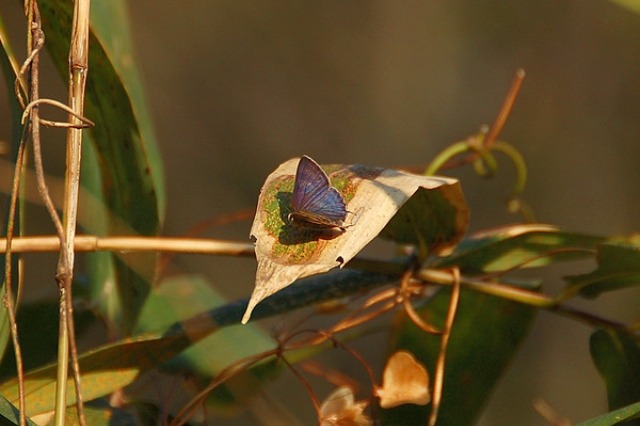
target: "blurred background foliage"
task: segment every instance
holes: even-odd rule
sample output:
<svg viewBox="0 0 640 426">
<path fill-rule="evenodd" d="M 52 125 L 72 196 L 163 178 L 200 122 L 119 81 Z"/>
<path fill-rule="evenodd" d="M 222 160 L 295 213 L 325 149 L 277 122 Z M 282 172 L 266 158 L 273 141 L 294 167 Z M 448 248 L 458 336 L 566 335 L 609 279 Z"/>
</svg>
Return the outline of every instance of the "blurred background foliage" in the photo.
<svg viewBox="0 0 640 426">
<path fill-rule="evenodd" d="M 129 2 L 122 15 L 130 21 L 135 57 L 121 59 L 136 62 L 142 76 L 166 169 L 167 201 L 165 235 L 180 235 L 203 221 L 252 208 L 265 176 L 286 159 L 307 153 L 321 163 L 354 163 L 422 169 L 441 149 L 476 132 L 481 125 L 493 121 L 517 67 L 527 71 L 525 84 L 501 138 L 517 146 L 526 158 L 530 173 L 525 198 L 532 205 L 539 221 L 577 232 L 610 235 L 637 231 L 640 224 L 640 142 L 640 51 L 640 16 L 612 2 L 552 0 L 508 2 L 498 0 L 302 2 L 294 1 L 189 1 L 158 0 Z M 577 422 L 606 411 L 605 389 L 588 355 L 590 328 L 543 312 L 482 417 L 481 424 L 545 424 L 531 408 L 531 401 L 540 396 L 562 414 Z M 452 171 L 461 181 L 472 212 L 471 231 L 519 221 L 503 207 L 515 175 L 506 161 L 494 181 L 483 181 L 469 169 Z M 228 299 L 248 296 L 253 286 L 255 266 L 252 260 L 179 255 L 176 260 L 178 267 L 207 275 Z M 616 312 L 622 320 L 631 320 L 638 311 L 637 289 L 582 303 L 590 310 Z M 31 255 L 52 268 L 27 273 L 28 298 L 53 296 L 54 256 Z M 45 162 L 51 174 L 63 174 L 63 132 L 46 131 Z M 24 36 L 20 2 L 2 1 L 0 12 L 17 39 Z M 248 237 L 249 220 L 212 228 L 205 236 L 245 241 Z M 66 99 L 63 86 L 50 64 L 43 64 L 43 96 Z M 564 286 L 558 276 L 586 271 L 592 264 L 570 270 L 551 268 L 544 289 L 552 293 Z M 28 222 L 29 233 L 50 233 L 38 210 Z M 382 359 L 384 341 L 368 339 L 362 345 L 379 345 Z M 0 126 L 0 139 L 8 140 L 10 129 Z M 9 123 L 7 110 L 0 109 L 0 123 Z M 282 326 L 282 318 L 275 318 L 270 326 Z"/>
</svg>

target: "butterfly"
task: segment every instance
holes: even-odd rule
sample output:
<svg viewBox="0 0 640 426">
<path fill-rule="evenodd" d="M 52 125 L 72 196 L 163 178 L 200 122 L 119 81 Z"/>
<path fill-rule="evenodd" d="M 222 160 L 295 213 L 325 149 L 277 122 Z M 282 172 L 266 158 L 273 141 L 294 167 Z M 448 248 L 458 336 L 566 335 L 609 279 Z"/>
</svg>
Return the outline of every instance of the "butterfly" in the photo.
<svg viewBox="0 0 640 426">
<path fill-rule="evenodd" d="M 337 189 L 331 186 L 328 176 L 314 160 L 307 156 L 302 156 L 298 164 L 295 179 L 294 187 L 291 198 L 291 211 L 288 216 L 289 221 L 295 224 L 312 228 L 345 230 L 344 221 L 347 215 L 346 205 L 342 196 Z"/>
</svg>

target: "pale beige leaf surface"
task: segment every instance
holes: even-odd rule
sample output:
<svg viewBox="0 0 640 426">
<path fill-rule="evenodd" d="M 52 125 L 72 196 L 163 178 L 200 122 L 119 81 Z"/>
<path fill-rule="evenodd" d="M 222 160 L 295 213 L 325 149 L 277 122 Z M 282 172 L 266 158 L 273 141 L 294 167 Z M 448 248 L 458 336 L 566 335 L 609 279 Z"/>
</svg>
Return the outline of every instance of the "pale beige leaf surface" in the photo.
<svg viewBox="0 0 640 426">
<path fill-rule="evenodd" d="M 320 414 L 320 426 L 369 426 L 374 423 L 363 412 L 367 404 L 366 402 L 356 402 L 353 392 L 350 388 L 344 386 L 337 389 L 329 395 L 321 405 Z"/>
<path fill-rule="evenodd" d="M 425 367 L 413 357 L 412 353 L 405 351 L 396 351 L 388 360 L 384 370 L 382 387 L 376 389 L 375 393 L 380 399 L 380 406 L 385 409 L 408 403 L 420 405 L 425 405 L 430 402 L 429 379 L 428 373 Z"/>
<path fill-rule="evenodd" d="M 256 242 L 256 255 L 258 262 L 255 287 L 242 322 L 247 323 L 256 305 L 265 298 L 288 286 L 300 278 L 325 272 L 344 265 L 355 256 L 384 229 L 387 237 L 400 242 L 407 240 L 407 232 L 426 235 L 413 236 L 414 241 L 421 240 L 436 253 L 449 251 L 460 239 L 466 230 L 468 219 L 468 210 L 458 181 L 452 178 L 440 177 L 427 177 L 395 170 L 359 165 L 342 166 L 338 165 L 324 166 L 332 185 L 341 193 L 347 205 L 348 213 L 344 233 L 338 229 L 319 230 L 293 225 L 288 219 L 295 172 L 299 159 L 295 158 L 285 162 L 268 176 L 261 190 L 256 214 L 251 231 L 251 236 Z M 417 199 L 411 203 L 410 212 L 405 211 L 389 224 L 396 214 L 412 197 Z M 433 222 L 436 226 L 427 229 L 421 226 L 421 222 Z M 438 194 L 434 198 L 430 193 Z"/>
</svg>

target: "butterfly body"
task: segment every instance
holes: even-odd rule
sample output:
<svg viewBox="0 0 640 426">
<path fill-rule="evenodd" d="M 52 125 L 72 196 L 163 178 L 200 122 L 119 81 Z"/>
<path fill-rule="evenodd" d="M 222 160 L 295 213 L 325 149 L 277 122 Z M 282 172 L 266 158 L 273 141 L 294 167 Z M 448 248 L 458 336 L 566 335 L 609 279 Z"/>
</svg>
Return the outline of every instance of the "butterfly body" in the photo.
<svg viewBox="0 0 640 426">
<path fill-rule="evenodd" d="M 331 186 L 328 176 L 314 160 L 304 155 L 299 161 L 296 173 L 294 187 L 291 198 L 291 211 L 288 216 L 291 223 L 301 226 L 323 229 L 336 229 L 345 230 L 344 222 L 347 215 L 346 205 L 342 196 L 337 189 Z"/>
</svg>

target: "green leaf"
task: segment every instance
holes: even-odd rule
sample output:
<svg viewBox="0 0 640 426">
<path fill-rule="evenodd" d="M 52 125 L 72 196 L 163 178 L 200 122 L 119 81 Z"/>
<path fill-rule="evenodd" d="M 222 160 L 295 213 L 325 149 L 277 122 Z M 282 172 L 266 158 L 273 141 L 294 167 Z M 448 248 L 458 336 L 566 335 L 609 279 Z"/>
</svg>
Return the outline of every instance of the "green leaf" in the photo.
<svg viewBox="0 0 640 426">
<path fill-rule="evenodd" d="M 640 285 L 640 247 L 635 245 L 606 243 L 597 246 L 597 258 L 598 266 L 593 272 L 586 274 L 572 276 L 565 278 L 569 283 L 579 289 L 581 295 L 591 298 L 595 298 L 604 292 L 614 291 L 623 288 Z"/>
<path fill-rule="evenodd" d="M 590 256 L 585 250 L 592 250 L 603 238 L 561 231 L 555 227 L 546 225 L 536 224 L 532 225 L 515 225 L 486 232 L 464 239 L 453 254 L 436 263 L 438 267 L 445 267 L 458 266 L 464 274 L 481 274 L 507 271 L 516 268 L 528 268 L 545 266 L 555 262 L 574 260 Z"/>
<path fill-rule="evenodd" d="M 85 420 L 87 425 L 96 426 L 127 425 L 131 425 L 144 424 L 140 422 L 136 422 L 135 416 L 131 413 L 123 409 L 109 406 L 105 401 L 103 404 L 98 405 L 94 403 L 85 404 L 84 409 Z M 76 406 L 66 408 L 64 426 L 79 426 L 80 424 L 77 413 Z"/>
<path fill-rule="evenodd" d="M 166 333 L 150 333 L 120 341 L 94 349 L 80 356 L 80 370 L 82 375 L 83 395 L 86 401 L 107 395 L 132 383 L 141 373 L 160 366 L 197 342 L 226 326 L 233 325 L 238 323 L 246 306 L 246 300 L 222 306 L 171 325 Z M 255 311 L 257 318 L 283 313 L 308 304 L 338 298 L 388 283 L 391 278 L 386 275 L 348 271 L 340 271 L 340 273 L 310 278 L 302 285 L 292 287 L 270 298 Z M 27 373 L 25 383 L 30 414 L 46 413 L 53 410 L 53 398 L 56 381 L 57 365 L 50 365 Z M 5 395 L 9 401 L 17 401 L 18 389 L 16 379 L 0 384 L 0 394 Z M 273 372 L 275 368 L 267 363 L 262 371 L 259 367 L 254 370 L 259 377 Z M 68 404 L 74 403 L 73 380 L 68 378 Z M 215 347 L 209 356 L 230 348 Z"/>
<path fill-rule="evenodd" d="M 636 339 L 632 336 L 613 330 L 598 330 L 591 335 L 590 342 L 590 352 L 595 365 L 606 384 L 608 400 L 610 410 L 620 408 L 640 400 L 640 348 Z"/>
<path fill-rule="evenodd" d="M 161 366 L 162 371 L 184 373 L 199 380 L 204 386 L 222 370 L 237 361 L 274 348 L 276 344 L 273 339 L 252 325 L 243 326 L 237 324 L 225 327 L 195 343 L 184 351 Z M 185 320 L 184 329 L 189 333 L 188 321 L 199 314 L 212 310 L 224 304 L 223 298 L 213 290 L 212 286 L 201 277 L 183 275 L 169 278 L 162 282 L 160 286 L 153 291 L 144 306 L 136 332 L 140 333 L 168 329 L 176 323 Z M 272 363 L 263 363 L 239 374 L 231 382 L 215 389 L 208 397 L 209 408 L 219 410 L 227 410 L 239 401 L 243 401 L 252 396 L 261 389 L 263 379 L 272 376 L 281 369 L 281 365 L 276 366 Z"/>
<path fill-rule="evenodd" d="M 79 356 L 83 396 L 86 401 L 106 395 L 131 383 L 141 372 L 155 367 L 186 348 L 193 342 L 183 332 L 168 336 L 154 335 L 148 335 L 125 339 L 116 343 L 104 346 Z M 54 401 L 57 365 L 53 364 L 27 373 L 25 377 L 25 390 L 27 401 L 28 414 L 32 415 L 50 412 L 54 409 Z M 17 379 L 12 379 L 0 385 L 0 393 L 13 403 L 18 403 L 18 390 Z M 67 382 L 68 404 L 75 404 L 75 397 L 73 379 L 69 378 Z"/>
<path fill-rule="evenodd" d="M 155 235 L 159 232 L 164 196 L 161 164 L 151 132 L 142 133 L 131 100 L 118 72 L 98 39 L 91 33 L 89 53 L 89 76 L 86 93 L 86 115 L 97 124 L 90 132 L 92 142 L 97 153 L 97 164 L 100 168 L 100 190 L 93 193 L 98 206 L 102 203 L 107 224 L 106 229 L 109 235 Z M 116 255 L 115 263 L 117 278 L 115 290 L 110 266 L 92 268 L 91 291 L 93 300 L 110 320 L 124 328 L 125 333 L 130 330 L 148 293 L 155 269 L 156 255 L 152 253 L 121 254 Z M 46 40 L 46 45 L 61 76 L 67 80 L 72 1 L 43 0 L 39 3 Z M 86 214 L 96 211 L 86 206 L 82 211 Z M 116 302 L 106 295 L 114 295 L 119 298 Z M 106 255 L 97 260 L 107 262 Z M 94 183 L 98 177 L 93 176 Z"/>
<path fill-rule="evenodd" d="M 420 186 L 400 208 L 380 233 L 380 237 L 391 240 L 399 244 L 409 244 L 418 246 L 431 254 L 438 254 L 442 255 L 450 253 L 466 232 L 469 220 L 469 212 L 461 188 L 457 182 L 452 182 L 436 176 L 426 177 L 436 182 L 441 181 L 440 185 L 426 186 Z"/>
<path fill-rule="evenodd" d="M 137 56 L 132 42 L 133 36 L 130 29 L 129 10 L 129 3 L 125 0 L 104 0 L 91 2 L 91 28 L 104 47 L 106 53 L 118 75 L 131 103 L 133 112 L 144 144 L 145 155 L 153 168 L 150 175 L 157 198 L 159 217 L 163 222 L 166 199 L 164 188 L 164 174 L 162 158 L 156 142 L 156 138 L 142 79 L 139 70 L 131 59 Z"/>
<path fill-rule="evenodd" d="M 450 338 L 447 352 L 442 403 L 437 425 L 471 425 L 476 421 L 485 405 L 490 394 L 528 332 L 537 311 L 530 307 L 490 296 L 462 290 L 457 313 Z M 440 337 L 427 334 L 412 323 L 403 313 L 391 334 L 389 353 L 402 349 L 409 351 L 433 373 L 440 346 Z M 383 424 L 426 424 L 432 405 L 422 406 L 408 405 L 382 411 Z M 418 311 L 426 321 L 442 329 L 449 305 L 450 293 L 449 289 L 443 290 L 419 307 Z"/>
<path fill-rule="evenodd" d="M 59 306 L 56 300 L 40 301 L 21 304 L 16 319 L 22 354 L 23 370 L 33 369 L 54 361 L 57 355 L 58 331 L 57 319 L 59 312 Z M 79 337 L 88 328 L 95 326 L 96 320 L 91 311 L 79 307 L 74 310 L 74 315 L 76 327 L 76 333 Z M 0 381 L 15 376 L 16 372 L 15 354 L 10 350 L 0 365 Z"/>
<path fill-rule="evenodd" d="M 162 282 L 160 286 L 153 290 L 144 307 L 135 333 L 165 330 L 174 324 L 192 317 L 200 313 L 209 311 L 224 304 L 224 300 L 202 277 L 182 275 L 169 278 Z M 204 378 L 212 378 L 223 368 L 238 360 L 273 348 L 275 344 L 272 338 L 253 326 L 240 326 L 236 325 L 224 328 L 203 339 L 170 361 L 165 367 L 173 371 L 186 371 Z"/>
<path fill-rule="evenodd" d="M 627 406 L 580 423 L 579 423 L 574 426 L 608 426 L 633 425 L 638 424 L 637 419 L 640 414 L 640 401 Z M 635 423 L 628 422 L 624 422 L 630 419 L 636 419 Z"/>
<path fill-rule="evenodd" d="M 19 412 L 18 408 L 17 408 L 1 395 L 0 396 L 0 423 L 3 425 L 19 425 Z M 27 418 L 27 425 L 32 426 L 38 426 L 34 422 Z"/>
</svg>

